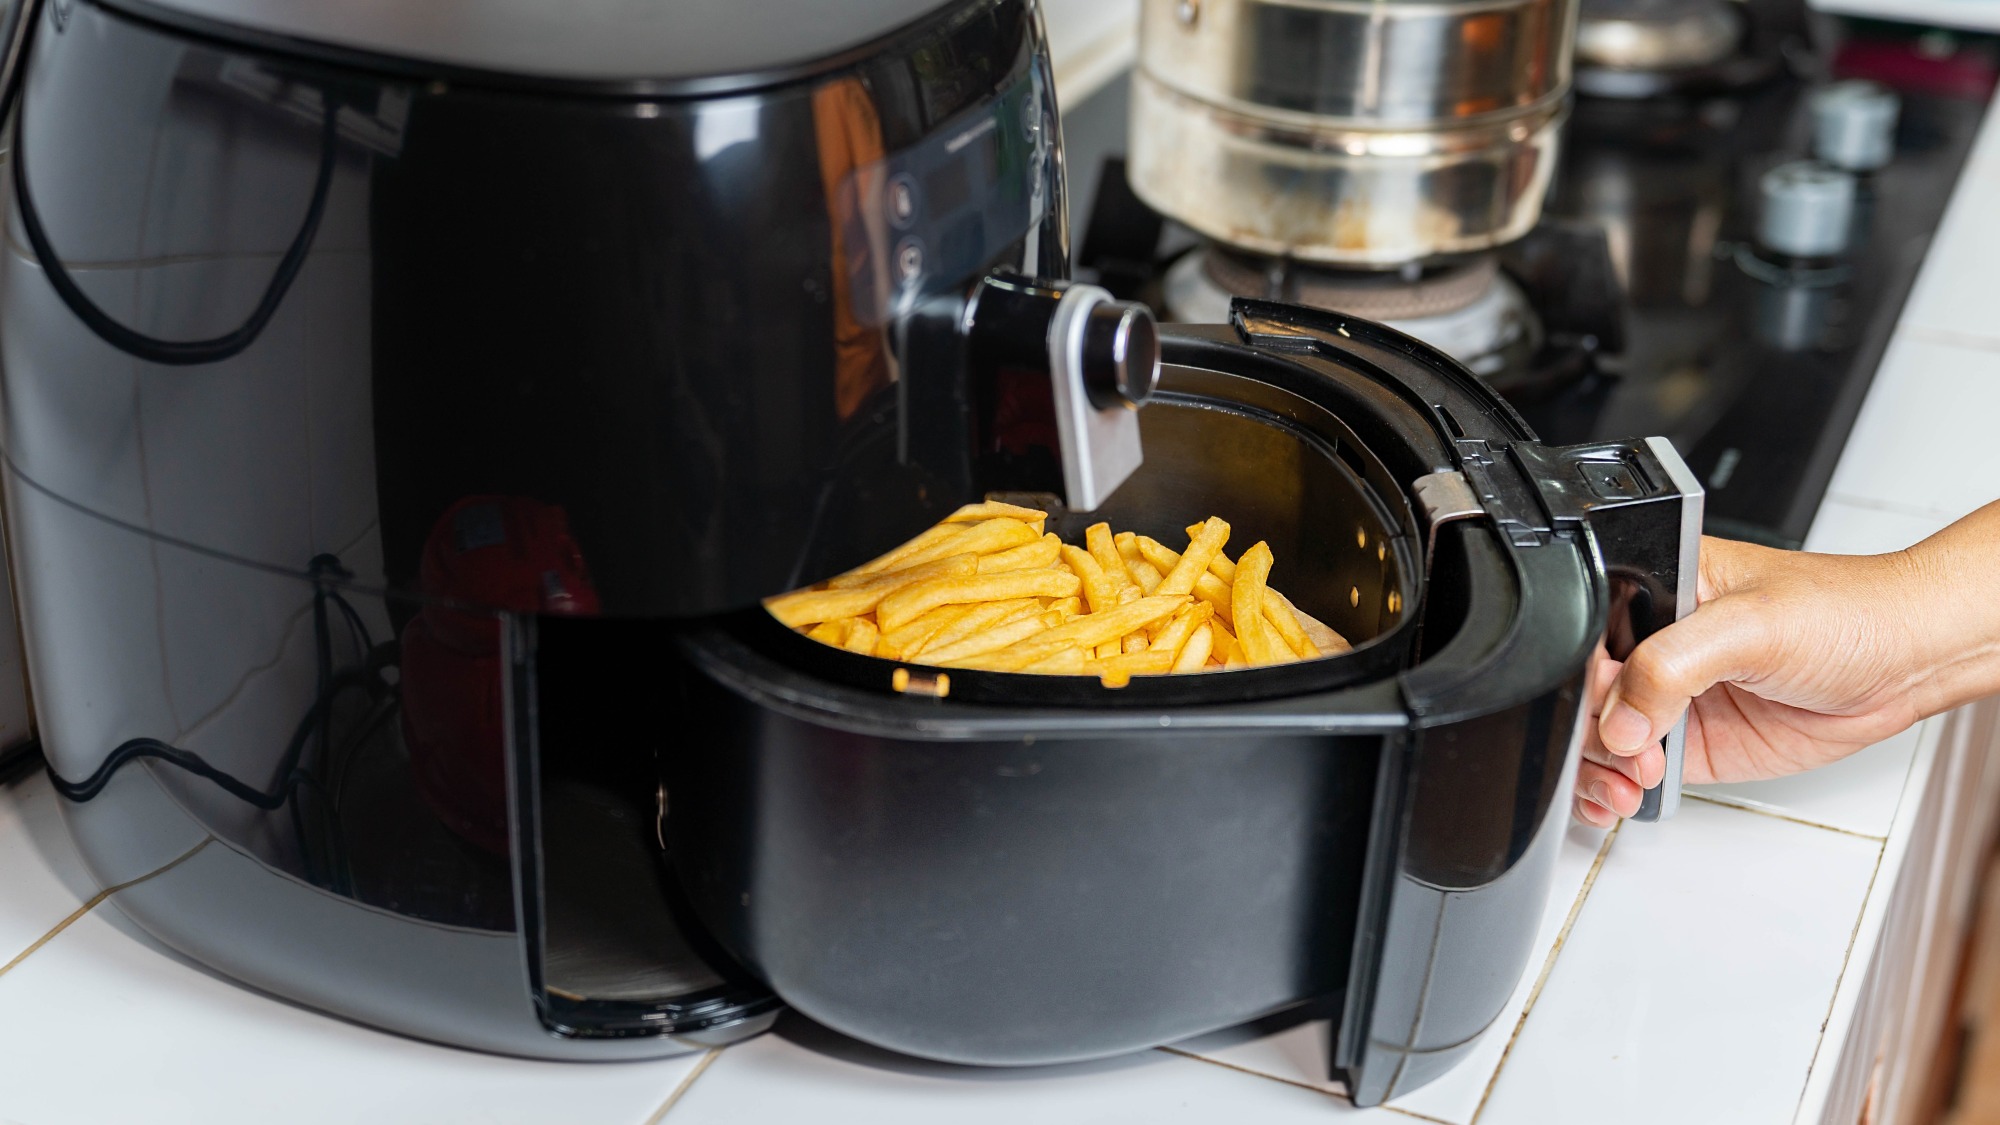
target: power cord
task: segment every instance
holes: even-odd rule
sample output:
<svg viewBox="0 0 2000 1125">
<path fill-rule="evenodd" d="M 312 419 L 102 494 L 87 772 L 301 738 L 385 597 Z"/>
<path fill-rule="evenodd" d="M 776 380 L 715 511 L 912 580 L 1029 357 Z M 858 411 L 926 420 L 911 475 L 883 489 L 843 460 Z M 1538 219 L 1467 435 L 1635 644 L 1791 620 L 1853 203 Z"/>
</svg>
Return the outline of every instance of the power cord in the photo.
<svg viewBox="0 0 2000 1125">
<path fill-rule="evenodd" d="M 183 366 L 220 362 L 246 350 L 264 330 L 302 268 L 323 217 L 337 160 L 339 100 L 330 85 L 319 89 L 323 107 L 318 166 L 310 199 L 300 226 L 278 264 L 262 296 L 246 320 L 233 331 L 204 340 L 177 341 L 148 336 L 116 321 L 99 307 L 76 284 L 53 247 L 30 194 L 25 158 L 25 94 L 19 92 L 40 3 L 20 0 L 14 18 L 31 22 L 16 30 L 17 41 L 6 45 L 14 55 L 0 84 L 0 121 L 12 101 L 19 98 L 23 111 L 16 117 L 12 160 L 15 199 L 25 236 L 49 283 L 66 306 L 100 339 L 132 356 L 155 364 Z"/>
<path fill-rule="evenodd" d="M 119 771 L 136 760 L 156 760 L 209 781 L 237 799 L 266 812 L 288 807 L 295 838 L 308 881 L 351 894 L 351 872 L 347 871 L 336 799 L 303 760 L 309 744 L 322 765 L 331 768 L 336 757 L 349 757 L 395 708 L 397 689 L 383 678 L 383 671 L 395 663 L 394 645 L 376 646 L 360 614 L 332 583 L 352 577 L 335 556 L 323 553 L 312 560 L 308 568 L 314 584 L 313 620 L 316 685 L 314 702 L 293 730 L 280 759 L 276 780 L 269 789 L 261 789 L 207 762 L 200 755 L 152 737 L 136 737 L 117 745 L 88 777 L 78 780 L 64 778 L 50 765 L 46 771 L 58 794 L 79 804 L 97 798 Z M 389 704 L 335 751 L 332 728 L 333 706 L 344 692 L 363 688 L 379 704 L 387 697 Z M 331 864 L 323 879 L 308 840 L 303 810 L 297 796 L 301 789 L 311 789 L 321 802 L 330 831 L 325 851 Z M 328 604 L 339 611 L 365 655 L 361 667 L 335 672 Z"/>
</svg>

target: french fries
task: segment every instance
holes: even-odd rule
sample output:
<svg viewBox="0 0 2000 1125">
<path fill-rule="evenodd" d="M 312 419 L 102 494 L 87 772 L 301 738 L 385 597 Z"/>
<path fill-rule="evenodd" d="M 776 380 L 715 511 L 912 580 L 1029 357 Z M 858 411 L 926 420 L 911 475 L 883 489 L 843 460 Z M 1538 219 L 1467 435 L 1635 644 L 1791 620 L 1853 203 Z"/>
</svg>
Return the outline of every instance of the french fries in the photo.
<svg viewBox="0 0 2000 1125">
<path fill-rule="evenodd" d="M 929 580 L 969 576 L 976 573 L 976 556 L 958 555 L 928 565 L 897 571 L 868 584 L 853 588 L 795 592 L 767 600 L 764 606 L 780 621 L 791 627 L 856 617 L 875 610 L 889 596 L 910 586 L 925 586 Z M 878 614 L 878 625 L 888 625 Z"/>
<path fill-rule="evenodd" d="M 1219 517 L 1188 526 L 1188 544 L 1179 550 L 1132 532 L 1116 533 L 1106 522 L 1091 525 L 1078 546 L 1046 532 L 1047 512 L 991 501 L 963 507 L 937 526 L 847 574 L 765 601 L 773 617 L 809 638 L 853 653 L 917 665 L 1045 675 L 1090 675 L 1115 688 L 1134 678 L 1279 664 L 1345 652 L 1350 643 L 1268 585 L 1275 559 L 1268 544 L 1258 541 L 1233 562 L 1224 552 L 1232 527 Z"/>
<path fill-rule="evenodd" d="M 1296 658 L 1264 617 L 1264 587 L 1274 561 L 1268 545 L 1260 541 L 1239 559 L 1232 589 L 1232 617 L 1237 629 L 1238 641 L 1250 662 L 1259 665 L 1282 663 Z"/>
<path fill-rule="evenodd" d="M 1060 551 L 1060 558 L 1069 570 L 1080 579 L 1085 601 L 1091 613 L 1099 613 L 1117 606 L 1119 586 L 1104 570 L 1096 558 L 1089 552 L 1071 545 L 1064 545 Z"/>
<path fill-rule="evenodd" d="M 1074 595 L 1082 584 L 1074 574 L 1052 569 L 1043 569 L 974 576 L 954 575 L 902 586 L 878 599 L 876 617 L 880 627 L 895 628 L 914 620 L 924 613 L 943 605 L 975 603 L 1031 596 L 1056 598 Z"/>
</svg>

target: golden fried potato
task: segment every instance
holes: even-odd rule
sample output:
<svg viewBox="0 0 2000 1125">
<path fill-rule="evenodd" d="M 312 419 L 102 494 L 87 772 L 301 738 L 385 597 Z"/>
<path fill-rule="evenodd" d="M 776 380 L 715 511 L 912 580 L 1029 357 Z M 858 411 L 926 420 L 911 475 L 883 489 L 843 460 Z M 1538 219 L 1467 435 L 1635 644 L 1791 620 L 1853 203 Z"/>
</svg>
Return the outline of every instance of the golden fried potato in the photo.
<svg viewBox="0 0 2000 1125">
<path fill-rule="evenodd" d="M 844 575 L 765 601 L 773 617 L 811 639 L 861 655 L 917 665 L 1039 674 L 1097 676 L 1106 686 L 1123 686 L 1134 676 L 1176 674 L 1283 663 L 1347 651 L 1349 643 L 1268 585 L 1275 559 L 1267 542 L 1256 543 L 1233 562 L 1224 552 L 1232 529 L 1216 517 L 1188 526 L 1189 546 L 1179 552 L 1144 535 L 1115 531 L 1102 521 L 1087 528 L 1081 546 L 1044 532 L 1046 512 L 990 501 L 967 506 L 909 542 Z M 911 689 L 944 696 L 946 676 L 900 669 Z"/>
</svg>

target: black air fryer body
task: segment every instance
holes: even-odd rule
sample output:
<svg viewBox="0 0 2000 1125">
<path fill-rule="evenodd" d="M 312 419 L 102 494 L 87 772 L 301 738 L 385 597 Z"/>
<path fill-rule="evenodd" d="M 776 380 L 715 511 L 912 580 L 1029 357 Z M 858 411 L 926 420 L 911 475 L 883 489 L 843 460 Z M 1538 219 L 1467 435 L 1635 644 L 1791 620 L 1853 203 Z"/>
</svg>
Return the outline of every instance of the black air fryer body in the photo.
<svg viewBox="0 0 2000 1125">
<path fill-rule="evenodd" d="M 511 5 L 356 14 L 340 4 L 67 1 L 27 5 L 9 216 L 15 252 L 1 261 L 8 512 L 40 734 L 84 854 L 105 885 L 164 872 L 120 894 L 123 909 L 181 950 L 268 990 L 389 1028 L 489 1049 L 559 1057 L 651 1056 L 768 1025 L 777 1001 L 680 928 L 655 839 L 657 680 L 594 640 L 569 657 L 541 650 L 540 619 L 657 624 L 726 611 L 870 557 L 991 486 L 1057 489 L 1046 346 L 1020 362 L 997 323 L 1043 315 L 1061 293 L 987 275 L 1063 276 L 1067 262 L 1056 114 L 1037 15 L 1026 0 Z M 976 435 L 998 435 L 1006 455 L 975 453 Z M 547 789 L 509 775 L 545 765 Z"/>
<path fill-rule="evenodd" d="M 291 1 L 85 0 L 26 5 L 0 328 L 9 537 L 41 738 L 82 854 L 124 911 L 177 949 L 263 989 L 382 1027 L 466 1046 L 555 1058 L 641 1058 L 734 1040 L 767 1027 L 783 1003 L 884 1047 L 979 1064 L 1077 1059 L 1161 1043 L 1313 999 L 1343 1002 L 1335 1067 L 1368 1104 L 1439 1074 L 1495 1016 L 1522 970 L 1564 818 L 1586 657 L 1611 623 L 1625 642 L 1685 608 L 1691 486 L 1655 444 L 1543 450 L 1508 409 L 1449 360 L 1380 327 L 1270 305 L 1239 304 L 1237 324 L 1169 333 L 1161 391 L 1138 415 L 1146 462 L 1101 505 L 1130 448 L 1078 442 L 1079 411 L 1116 431 L 1152 369 L 1137 314 L 1067 282 L 1060 153 L 1044 43 L 1028 0 L 869 0 L 865 3 L 456 5 L 452 21 Z M 776 626 L 756 600 L 853 565 L 994 490 L 1067 496 L 1066 534 L 1099 517 L 1163 538 L 1211 513 L 1272 544 L 1293 598 L 1358 642 L 1353 653 L 1295 666 L 1131 683 L 954 672 L 943 698 L 897 693 L 887 663 L 823 648 Z"/>
</svg>

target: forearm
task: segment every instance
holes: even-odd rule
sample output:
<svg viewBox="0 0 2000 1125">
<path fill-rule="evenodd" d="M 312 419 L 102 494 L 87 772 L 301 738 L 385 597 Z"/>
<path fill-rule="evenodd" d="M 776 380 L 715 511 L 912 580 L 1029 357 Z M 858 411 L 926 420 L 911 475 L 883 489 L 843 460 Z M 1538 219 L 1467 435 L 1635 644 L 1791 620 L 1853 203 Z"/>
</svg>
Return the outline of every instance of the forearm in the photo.
<svg viewBox="0 0 2000 1125">
<path fill-rule="evenodd" d="M 1905 577 L 1898 597 L 1883 599 L 1885 612 L 1906 614 L 1915 657 L 1908 684 L 1918 708 L 1925 714 L 1936 714 L 2000 692 L 2000 596 L 1996 596 L 1996 581 L 2000 579 L 2000 501 L 1981 508 L 1895 557 Z"/>
</svg>

